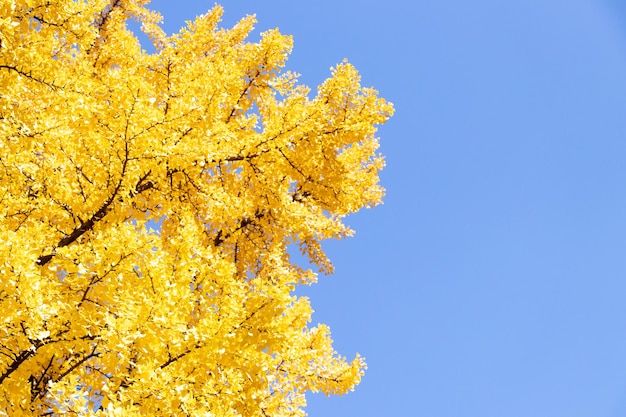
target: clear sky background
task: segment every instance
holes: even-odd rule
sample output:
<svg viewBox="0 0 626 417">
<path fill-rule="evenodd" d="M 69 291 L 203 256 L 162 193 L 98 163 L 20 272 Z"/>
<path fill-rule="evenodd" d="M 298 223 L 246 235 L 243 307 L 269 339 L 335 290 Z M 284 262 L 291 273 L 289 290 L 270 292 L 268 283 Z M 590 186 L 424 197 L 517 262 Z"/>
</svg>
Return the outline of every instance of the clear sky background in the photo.
<svg viewBox="0 0 626 417">
<path fill-rule="evenodd" d="M 342 397 L 308 396 L 311 417 L 579 417 L 626 417 L 626 0 L 419 0 L 355 1 L 222 0 L 227 27 L 246 14 L 257 14 L 257 32 L 277 27 L 294 36 L 295 46 L 288 68 L 303 74 L 300 81 L 314 87 L 331 74 L 328 69 L 346 57 L 361 71 L 364 86 L 373 86 L 396 106 L 396 115 L 378 132 L 388 164 L 381 177 L 387 193 L 384 205 L 348 218 L 356 237 L 326 245 L 337 273 L 300 292 L 311 297 L 316 321 L 331 325 L 337 351 L 351 359 L 357 351 L 367 358 L 369 369 L 356 391 Z M 177 31 L 184 22 L 212 7 L 213 1 L 161 0 L 152 4 L 164 14 L 166 31 Z"/>
</svg>

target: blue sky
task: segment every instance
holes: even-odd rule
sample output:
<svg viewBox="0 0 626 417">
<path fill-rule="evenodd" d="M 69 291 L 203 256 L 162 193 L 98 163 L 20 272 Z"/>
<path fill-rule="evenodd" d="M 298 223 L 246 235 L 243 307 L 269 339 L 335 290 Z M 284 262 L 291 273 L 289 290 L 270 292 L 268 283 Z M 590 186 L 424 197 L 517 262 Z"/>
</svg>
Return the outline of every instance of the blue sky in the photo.
<svg viewBox="0 0 626 417">
<path fill-rule="evenodd" d="M 326 245 L 337 273 L 304 290 L 316 311 L 314 320 L 331 325 L 337 351 L 351 358 L 357 351 L 367 358 L 369 369 L 356 391 L 342 397 L 309 396 L 308 414 L 313 417 L 373 416 L 462 417 L 621 417 L 626 410 L 626 2 L 605 0 L 476 0 L 346 1 L 223 0 L 226 27 L 246 14 L 257 14 L 257 32 L 276 27 L 294 37 L 295 46 L 288 67 L 302 74 L 301 81 L 314 87 L 329 75 L 329 68 L 346 57 L 360 70 L 365 86 L 373 86 L 396 105 L 396 115 L 378 132 L 388 164 L 381 178 L 387 190 L 385 204 L 347 219 L 357 233 L 354 238 Z M 160 0 L 152 3 L 164 14 L 166 31 L 178 31 L 185 21 L 211 8 L 214 2 Z"/>
</svg>

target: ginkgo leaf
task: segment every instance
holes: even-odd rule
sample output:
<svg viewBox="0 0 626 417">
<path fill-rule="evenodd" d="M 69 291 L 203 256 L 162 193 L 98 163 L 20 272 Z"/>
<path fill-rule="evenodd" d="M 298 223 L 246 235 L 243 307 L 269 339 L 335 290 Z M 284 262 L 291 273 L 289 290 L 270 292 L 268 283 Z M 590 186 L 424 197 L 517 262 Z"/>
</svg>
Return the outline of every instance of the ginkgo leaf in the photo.
<svg viewBox="0 0 626 417">
<path fill-rule="evenodd" d="M 312 309 L 307 298 L 294 295 L 296 285 L 315 283 L 318 272 L 332 273 L 332 265 L 322 249 L 322 240 L 350 236 L 352 232 L 342 221 L 346 215 L 380 203 L 383 193 L 377 176 L 384 163 L 377 151 L 376 126 L 389 119 L 394 109 L 372 89 L 361 87 L 357 70 L 346 61 L 336 66 L 314 95 L 297 81 L 297 74 L 281 71 L 292 48 L 291 38 L 271 29 L 255 43 L 246 40 L 256 21 L 249 16 L 228 30 L 218 27 L 222 12 L 220 5 L 168 38 L 159 26 L 161 15 L 147 8 L 148 0 L 13 0 L 0 3 L 0 323 L 0 415 L 39 415 L 166 416 L 179 415 L 258 416 L 303 416 L 306 391 L 342 394 L 358 385 L 366 364 L 358 354 L 352 362 L 335 352 L 327 326 L 310 327 Z M 126 24 L 128 19 L 139 21 L 156 46 L 156 53 L 146 53 Z M 318 271 L 297 264 L 289 252 L 298 247 Z"/>
</svg>

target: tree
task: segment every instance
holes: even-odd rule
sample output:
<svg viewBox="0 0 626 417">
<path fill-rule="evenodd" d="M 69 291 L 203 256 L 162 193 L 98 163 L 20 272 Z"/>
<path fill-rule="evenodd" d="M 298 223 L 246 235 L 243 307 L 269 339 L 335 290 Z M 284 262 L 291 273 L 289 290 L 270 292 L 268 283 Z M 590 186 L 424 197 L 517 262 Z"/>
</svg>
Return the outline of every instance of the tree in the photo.
<svg viewBox="0 0 626 417">
<path fill-rule="evenodd" d="M 291 47 L 291 38 L 274 30 L 263 33 L 259 43 L 246 42 L 255 20 L 248 16 L 228 30 L 218 28 L 222 9 L 217 6 L 172 37 L 162 33 L 159 14 L 147 8 L 148 0 L 3 0 L 0 4 L 0 366 L 0 415 L 302 416 L 306 390 L 340 395 L 358 384 L 365 365 L 360 356 L 349 362 L 334 351 L 327 326 L 309 327 L 312 310 L 306 298 L 294 296 L 295 286 L 314 282 L 318 273 L 290 259 L 289 248 L 298 248 L 322 274 L 333 272 L 319 242 L 352 234 L 342 220 L 346 215 L 380 203 L 383 192 L 377 181 L 382 164 L 374 129 L 391 115 L 393 108 L 372 89 L 361 87 L 357 71 L 348 62 L 340 63 L 311 99 L 309 89 L 297 83 L 297 74 L 282 70 Z M 127 19 L 136 19 L 155 44 L 156 53 L 145 52 L 126 24 Z"/>
</svg>

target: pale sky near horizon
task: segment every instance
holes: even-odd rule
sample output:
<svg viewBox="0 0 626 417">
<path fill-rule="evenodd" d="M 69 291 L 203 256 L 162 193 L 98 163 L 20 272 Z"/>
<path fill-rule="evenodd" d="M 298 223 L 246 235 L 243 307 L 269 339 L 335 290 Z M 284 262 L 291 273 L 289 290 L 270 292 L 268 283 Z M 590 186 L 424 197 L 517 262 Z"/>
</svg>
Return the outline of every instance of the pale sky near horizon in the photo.
<svg viewBox="0 0 626 417">
<path fill-rule="evenodd" d="M 612 0 L 429 0 L 352 1 L 222 0 L 227 28 L 246 14 L 257 14 L 257 33 L 274 27 L 294 36 L 294 50 L 288 64 L 312 89 L 330 74 L 329 68 L 347 58 L 361 71 L 364 86 L 373 86 L 396 106 L 396 114 L 379 132 L 382 152 L 388 159 L 381 181 L 388 191 L 383 205 L 348 218 L 356 237 L 326 245 L 337 272 L 301 292 L 311 298 L 316 320 L 330 325 L 337 351 L 351 359 L 357 351 L 369 362 L 365 377 L 355 391 L 343 397 L 308 396 L 310 417 L 626 417 L 626 1 Z M 213 0 L 152 1 L 163 14 L 169 34 L 213 6 Z"/>
</svg>

